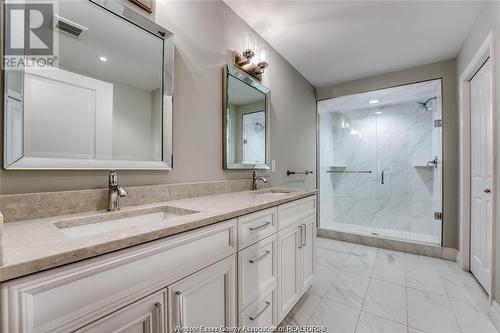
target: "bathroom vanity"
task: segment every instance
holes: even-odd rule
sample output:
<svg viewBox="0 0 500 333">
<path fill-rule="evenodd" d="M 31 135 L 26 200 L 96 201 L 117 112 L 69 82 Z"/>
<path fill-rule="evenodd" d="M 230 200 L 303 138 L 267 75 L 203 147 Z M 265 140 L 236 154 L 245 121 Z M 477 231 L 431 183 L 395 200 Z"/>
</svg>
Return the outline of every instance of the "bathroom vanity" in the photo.
<svg viewBox="0 0 500 333">
<path fill-rule="evenodd" d="M 2 332 L 174 332 L 177 326 L 188 327 L 198 326 L 219 327 L 256 326 L 273 328 L 284 318 L 311 284 L 314 270 L 314 246 L 316 230 L 316 191 L 272 189 L 236 192 L 124 208 L 119 212 L 93 212 L 7 223 L 5 227 L 4 264 L 0 269 L 2 301 Z"/>
</svg>

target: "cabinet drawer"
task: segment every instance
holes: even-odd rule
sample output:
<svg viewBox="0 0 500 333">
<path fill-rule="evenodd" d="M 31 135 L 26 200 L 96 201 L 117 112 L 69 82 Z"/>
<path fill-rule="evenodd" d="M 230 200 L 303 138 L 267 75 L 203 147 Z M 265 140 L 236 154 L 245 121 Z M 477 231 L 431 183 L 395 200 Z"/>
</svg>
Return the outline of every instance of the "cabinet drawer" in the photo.
<svg viewBox="0 0 500 333">
<path fill-rule="evenodd" d="M 273 235 L 239 252 L 238 256 L 239 266 L 238 264 L 239 282 L 239 311 L 243 310 L 251 303 L 263 295 L 275 286 L 277 279 L 277 255 L 276 257 L 277 236 Z"/>
<path fill-rule="evenodd" d="M 272 207 L 274 208 L 267 209 L 238 218 L 239 250 L 253 244 L 262 239 L 263 239 L 277 231 L 277 207 Z"/>
<path fill-rule="evenodd" d="M 278 229 L 281 230 L 301 220 L 310 215 L 316 214 L 316 196 L 313 196 L 291 202 L 278 206 Z"/>
<path fill-rule="evenodd" d="M 92 322 L 173 282 L 236 252 L 236 220 L 232 220 L 130 248 L 8 282 L 2 285 L 2 325 L 3 331 L 11 333 L 28 332 L 68 332 Z"/>
<path fill-rule="evenodd" d="M 273 332 L 277 322 L 276 310 L 276 293 L 274 289 L 264 297 L 257 300 L 248 306 L 245 310 L 240 313 L 239 320 L 239 327 L 256 327 L 265 328 L 267 329 L 258 332 Z"/>
</svg>

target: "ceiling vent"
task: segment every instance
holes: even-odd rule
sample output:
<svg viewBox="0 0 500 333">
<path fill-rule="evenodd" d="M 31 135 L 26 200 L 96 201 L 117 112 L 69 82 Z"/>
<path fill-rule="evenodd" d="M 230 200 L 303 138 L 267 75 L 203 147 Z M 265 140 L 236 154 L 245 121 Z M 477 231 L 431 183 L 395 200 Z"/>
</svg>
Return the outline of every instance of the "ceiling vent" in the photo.
<svg viewBox="0 0 500 333">
<path fill-rule="evenodd" d="M 57 15 L 55 15 L 54 22 L 54 28 L 59 30 L 74 37 L 78 38 L 82 38 L 82 37 L 88 29 L 89 28 L 87 28 L 72 21 L 64 18 Z"/>
</svg>

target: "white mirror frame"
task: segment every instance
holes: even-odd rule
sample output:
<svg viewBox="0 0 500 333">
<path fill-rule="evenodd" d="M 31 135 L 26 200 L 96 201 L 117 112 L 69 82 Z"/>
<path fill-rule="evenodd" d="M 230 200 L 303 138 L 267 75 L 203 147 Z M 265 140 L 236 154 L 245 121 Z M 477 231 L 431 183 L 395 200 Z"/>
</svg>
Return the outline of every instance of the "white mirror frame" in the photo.
<svg viewBox="0 0 500 333">
<path fill-rule="evenodd" d="M 4 70 L 4 86 L 3 98 L 4 106 L 3 169 L 8 170 L 171 170 L 173 166 L 173 96 L 174 42 L 172 33 L 145 17 L 131 10 L 124 5 L 116 1 L 109 5 L 107 1 L 99 0 L 79 0 L 88 1 L 129 22 L 163 39 L 164 43 L 164 65 L 162 86 L 163 91 L 162 136 L 162 159 L 158 161 L 120 160 L 92 159 L 56 158 L 46 157 L 30 157 L 24 155 L 24 133 L 23 137 L 23 153 L 21 157 L 12 163 L 7 163 L 7 146 L 9 142 L 6 127 L 6 113 L 8 94 L 6 81 L 7 76 Z M 5 17 L 3 17 L 2 42 L 5 43 Z M 22 110 L 24 105 L 21 97 Z M 25 129 L 23 124 L 23 134 Z"/>
</svg>

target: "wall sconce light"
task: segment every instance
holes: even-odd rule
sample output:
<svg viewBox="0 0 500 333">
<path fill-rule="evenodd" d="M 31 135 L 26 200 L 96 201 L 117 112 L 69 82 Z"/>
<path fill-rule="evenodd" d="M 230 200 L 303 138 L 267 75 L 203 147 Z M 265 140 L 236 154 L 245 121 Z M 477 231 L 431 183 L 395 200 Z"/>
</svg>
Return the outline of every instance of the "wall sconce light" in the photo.
<svg viewBox="0 0 500 333">
<path fill-rule="evenodd" d="M 235 51 L 233 53 L 233 59 L 234 65 L 255 78 L 260 81 L 262 80 L 262 75 L 269 64 L 266 60 L 267 54 L 264 48 L 259 52 L 259 60 L 256 64 L 251 61 L 255 57 L 255 53 L 252 49 L 248 48 L 240 54 L 239 52 Z"/>
</svg>

